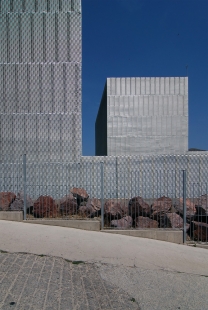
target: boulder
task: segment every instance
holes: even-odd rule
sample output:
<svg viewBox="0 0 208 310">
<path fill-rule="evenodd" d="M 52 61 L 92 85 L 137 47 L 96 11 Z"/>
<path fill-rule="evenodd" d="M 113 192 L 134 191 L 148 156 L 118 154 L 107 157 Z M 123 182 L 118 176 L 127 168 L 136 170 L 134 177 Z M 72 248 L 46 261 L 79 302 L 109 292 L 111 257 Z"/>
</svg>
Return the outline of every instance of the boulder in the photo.
<svg viewBox="0 0 208 310">
<path fill-rule="evenodd" d="M 163 196 L 155 200 L 152 206 L 153 216 L 159 214 L 157 213 L 161 214 L 165 214 L 169 212 L 170 212 L 170 211 L 172 207 L 172 199 L 168 197 Z"/>
<path fill-rule="evenodd" d="M 208 214 L 206 209 L 201 205 L 196 205 L 195 208 L 196 208 L 196 212 L 194 220 L 198 222 L 201 222 L 208 223 Z"/>
<path fill-rule="evenodd" d="M 93 210 L 92 206 L 89 206 L 84 205 L 80 206 L 78 210 L 78 214 L 82 217 L 92 217 L 90 216 L 94 215 L 94 208 Z"/>
<path fill-rule="evenodd" d="M 138 196 L 137 197 L 133 197 L 129 202 L 128 208 L 129 210 L 129 215 L 133 217 L 131 218 L 135 218 L 134 219 L 140 215 L 143 216 L 148 216 L 150 215 L 151 207 L 144 201 L 142 197 Z"/>
<path fill-rule="evenodd" d="M 136 218 L 136 227 L 139 228 L 158 228 L 158 222 L 154 220 L 153 220 L 148 217 L 147 217 L 140 216 Z"/>
<path fill-rule="evenodd" d="M 166 215 L 169 221 L 171 229 L 172 228 L 184 229 L 183 228 L 183 218 L 181 218 L 181 216 L 176 213 L 167 213 Z M 190 225 L 187 222 L 186 225 L 186 230 L 188 230 Z"/>
<path fill-rule="evenodd" d="M 104 211 L 105 215 L 111 219 L 119 219 L 123 217 L 128 215 L 128 208 L 125 204 L 125 203 L 118 201 L 120 200 L 114 199 L 109 199 L 111 200 L 107 200 L 104 205 Z"/>
<path fill-rule="evenodd" d="M 99 199 L 95 198 L 91 198 L 90 200 L 89 198 L 87 202 L 85 202 L 85 201 L 80 204 L 79 211 L 79 215 L 83 217 L 90 217 L 99 216 L 97 215 L 101 214 L 101 201 Z"/>
<path fill-rule="evenodd" d="M 8 211 L 10 208 L 10 206 L 14 200 L 15 200 L 16 196 L 13 192 L 0 192 L 0 211 Z"/>
<path fill-rule="evenodd" d="M 70 194 L 60 199 L 60 206 L 59 208 L 62 215 L 70 215 L 77 214 L 77 203 L 73 195 L 71 194 Z"/>
<path fill-rule="evenodd" d="M 111 223 L 111 227 L 114 227 L 122 229 L 127 229 L 132 227 L 133 220 L 132 219 L 130 216 L 125 216 L 127 217 L 124 217 L 118 220 L 112 220 Z"/>
<path fill-rule="evenodd" d="M 92 199 L 88 199 L 86 206 L 89 207 L 91 206 L 95 213 L 96 212 L 97 212 L 101 210 L 101 201 L 99 199 L 95 198 L 90 198 Z"/>
<path fill-rule="evenodd" d="M 191 223 L 189 232 L 193 239 L 197 241 L 208 242 L 208 224 L 200 222 L 192 221 Z"/>
<path fill-rule="evenodd" d="M 57 206 L 53 198 L 49 196 L 40 196 L 34 203 L 33 212 L 34 216 L 41 218 L 45 217 L 47 218 L 52 217 L 56 217 L 57 215 Z"/>
<path fill-rule="evenodd" d="M 11 203 L 10 209 L 13 211 L 23 211 L 24 209 L 24 192 L 19 192 L 16 197 L 12 204 Z M 33 206 L 33 202 L 31 198 L 27 195 L 26 198 L 26 206 L 27 210 L 33 211 L 32 210 Z"/>
<path fill-rule="evenodd" d="M 83 188 L 76 188 L 74 187 L 70 189 L 70 191 L 73 195 L 77 201 L 77 202 L 79 206 L 81 202 L 86 201 L 87 201 L 87 200 L 89 196 L 85 189 Z"/>
<path fill-rule="evenodd" d="M 196 207 L 196 212 L 195 221 L 199 222 L 203 222 L 208 223 L 208 195 L 206 194 L 195 199 L 195 205 L 196 203 L 195 209 Z"/>
<path fill-rule="evenodd" d="M 196 213 L 196 210 L 194 202 L 193 203 L 190 199 L 186 199 L 186 215 L 187 219 L 195 218 L 194 217 Z M 176 200 L 175 206 L 174 206 L 176 210 L 179 214 L 183 216 L 183 198 L 178 198 L 180 199 Z"/>
</svg>

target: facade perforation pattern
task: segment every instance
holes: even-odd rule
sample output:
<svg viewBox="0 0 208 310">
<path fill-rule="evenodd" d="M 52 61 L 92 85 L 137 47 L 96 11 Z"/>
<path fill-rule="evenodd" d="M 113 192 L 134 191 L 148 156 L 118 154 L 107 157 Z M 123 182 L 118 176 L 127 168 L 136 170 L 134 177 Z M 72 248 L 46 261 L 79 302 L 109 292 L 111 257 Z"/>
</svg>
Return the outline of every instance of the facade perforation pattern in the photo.
<svg viewBox="0 0 208 310">
<path fill-rule="evenodd" d="M 2 154 L 11 153 L 20 154 L 27 153 L 29 160 L 46 160 L 76 161 L 81 155 L 82 136 L 81 111 L 81 81 L 82 61 L 81 38 L 81 0 L 52 0 L 48 1 L 42 0 L 13 0 L 13 1 L 0 1 L 0 38 L 1 42 L 0 49 L 0 95 L 3 99 L 0 103 L 0 142 Z"/>
<path fill-rule="evenodd" d="M 144 154 L 179 154 L 188 151 L 188 77 L 166 77 L 140 78 L 108 78 L 101 103 L 96 122 L 96 155 L 109 155 L 111 156 Z M 107 132 L 106 136 L 102 135 L 105 121 L 107 125 Z M 106 106 L 107 112 L 107 118 L 104 113 L 104 106 Z M 106 151 L 103 148 L 103 144 L 107 144 Z M 100 143 L 100 137 L 102 137 L 102 143 Z"/>
<path fill-rule="evenodd" d="M 22 12 L 64 12 L 73 11 L 81 13 L 81 0 L 5 0 L 0 0 L 0 13 L 15 12 L 21 13 Z"/>
</svg>

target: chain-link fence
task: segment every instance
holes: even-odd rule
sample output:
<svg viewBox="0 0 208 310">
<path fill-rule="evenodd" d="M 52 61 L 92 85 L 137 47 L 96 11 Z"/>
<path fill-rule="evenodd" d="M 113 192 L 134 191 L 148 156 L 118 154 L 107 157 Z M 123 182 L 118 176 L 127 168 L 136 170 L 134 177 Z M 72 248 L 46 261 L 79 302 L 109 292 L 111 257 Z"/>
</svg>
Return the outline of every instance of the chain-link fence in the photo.
<svg viewBox="0 0 208 310">
<path fill-rule="evenodd" d="M 16 160 L 12 157 L 6 156 L 0 160 L 0 210 L 7 211 L 24 210 L 24 219 L 48 219 L 53 218 L 60 219 L 100 219 L 102 228 L 115 229 L 175 229 L 184 230 L 184 239 L 208 242 L 208 204 L 207 155 L 195 156 L 182 156 L 130 157 L 82 157 L 79 163 L 47 162 L 26 162 L 26 154 Z"/>
</svg>

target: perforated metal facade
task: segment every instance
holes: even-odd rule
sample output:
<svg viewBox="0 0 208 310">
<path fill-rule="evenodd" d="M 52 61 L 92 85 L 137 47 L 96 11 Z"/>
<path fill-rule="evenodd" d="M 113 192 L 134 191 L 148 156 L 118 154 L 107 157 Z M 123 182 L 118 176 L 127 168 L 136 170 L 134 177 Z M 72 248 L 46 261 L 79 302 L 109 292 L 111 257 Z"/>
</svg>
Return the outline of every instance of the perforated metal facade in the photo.
<svg viewBox="0 0 208 310">
<path fill-rule="evenodd" d="M 81 70 L 82 62 L 81 39 L 81 0 L 13 0 L 9 1 L 0 1 L 0 93 L 0 153 L 20 154 L 27 153 L 28 160 L 77 160 L 81 155 Z"/>
<path fill-rule="evenodd" d="M 188 150 L 188 77 L 165 77 L 137 78 L 108 78 L 102 99 L 96 122 L 96 155 L 112 155 L 117 156 L 122 155 L 157 154 L 181 154 Z"/>
</svg>

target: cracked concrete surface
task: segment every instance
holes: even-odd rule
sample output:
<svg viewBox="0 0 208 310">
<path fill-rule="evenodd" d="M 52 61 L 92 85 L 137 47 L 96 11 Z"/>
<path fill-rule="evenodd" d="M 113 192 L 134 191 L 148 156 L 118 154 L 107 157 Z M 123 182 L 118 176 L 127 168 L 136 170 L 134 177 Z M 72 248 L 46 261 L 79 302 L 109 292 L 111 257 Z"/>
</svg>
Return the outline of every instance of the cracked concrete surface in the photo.
<svg viewBox="0 0 208 310">
<path fill-rule="evenodd" d="M 0 253 L 0 309 L 29 309 L 33 310 L 60 309 L 94 310 L 101 309 L 126 309 L 139 310 L 138 303 L 126 292 L 114 284 L 111 284 L 100 276 L 99 267 L 92 264 L 74 264 L 63 259 L 55 257 L 39 256 L 31 254 L 11 253 Z"/>
<path fill-rule="evenodd" d="M 145 310 L 164 309 L 208 309 L 208 297 L 207 293 L 208 281 L 208 253 L 206 249 L 196 248 L 159 241 L 119 235 L 114 235 L 97 232 L 83 231 L 74 229 L 33 224 L 0 221 L 0 249 L 11 253 L 0 252 L 0 309 L 112 309 L 140 309 Z M 84 264 L 76 264 L 71 261 L 84 261 Z M 18 252 L 25 252 L 31 254 L 23 254 Z"/>
</svg>

